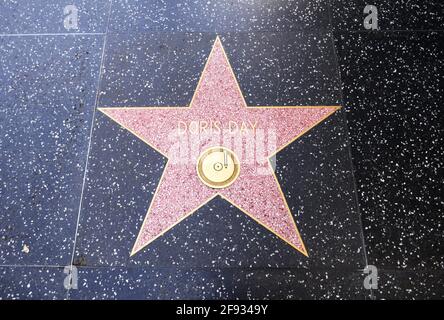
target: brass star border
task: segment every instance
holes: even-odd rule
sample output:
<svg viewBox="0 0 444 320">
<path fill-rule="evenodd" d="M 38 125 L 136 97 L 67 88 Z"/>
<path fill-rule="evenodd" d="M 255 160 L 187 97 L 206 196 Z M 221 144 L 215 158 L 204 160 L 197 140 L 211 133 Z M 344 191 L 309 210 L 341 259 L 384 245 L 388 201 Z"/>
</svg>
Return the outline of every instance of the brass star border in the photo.
<svg viewBox="0 0 444 320">
<path fill-rule="evenodd" d="M 260 108 L 324 108 L 329 107 L 334 109 L 311 126 L 307 128 L 297 135 L 290 141 L 284 145 L 278 148 L 272 154 L 268 156 L 268 165 L 269 165 L 280 194 L 292 221 L 298 237 L 301 239 L 302 249 L 295 246 L 287 239 L 277 233 L 254 217 L 254 216 L 223 195 L 217 192 L 212 196 L 201 204 L 183 216 L 168 228 L 146 243 L 141 247 L 136 250 L 136 245 L 147 222 L 147 218 L 150 213 L 151 207 L 153 203 L 163 179 L 168 165 L 169 159 L 167 155 L 135 131 L 117 121 L 113 117 L 106 113 L 109 110 L 113 110 L 122 109 L 126 110 L 135 109 L 140 110 L 147 109 L 151 110 L 158 109 L 166 109 L 170 110 L 176 108 L 184 109 L 192 106 L 197 92 L 210 60 L 214 52 L 214 49 L 217 43 L 222 44 L 218 35 L 215 40 L 210 53 L 207 58 L 203 71 L 202 71 L 189 106 L 179 106 L 125 107 L 102 107 L 97 109 L 112 120 L 116 122 L 123 128 L 127 130 L 166 158 L 167 160 L 162 174 L 152 198 L 143 222 L 131 252 L 130 256 L 133 256 L 152 242 L 166 233 L 199 209 L 218 196 L 225 200 L 282 240 L 308 258 L 308 252 L 305 246 L 292 214 L 280 185 L 279 181 L 272 167 L 271 160 L 278 153 L 329 117 L 342 107 L 340 106 L 249 106 L 247 105 L 243 94 L 223 46 L 221 45 L 223 53 L 233 78 L 235 81 L 238 92 L 242 99 L 244 107 L 253 109 Z"/>
</svg>

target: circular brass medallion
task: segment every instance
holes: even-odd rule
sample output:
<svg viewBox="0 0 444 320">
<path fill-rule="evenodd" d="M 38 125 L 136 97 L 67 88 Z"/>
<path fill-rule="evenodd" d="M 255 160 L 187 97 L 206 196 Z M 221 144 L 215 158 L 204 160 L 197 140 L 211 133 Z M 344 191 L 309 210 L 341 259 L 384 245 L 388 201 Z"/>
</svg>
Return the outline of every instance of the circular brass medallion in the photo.
<svg viewBox="0 0 444 320">
<path fill-rule="evenodd" d="M 240 171 L 240 167 L 238 159 L 234 152 L 226 148 L 218 146 L 220 147 L 211 147 L 203 152 L 198 159 L 197 164 L 197 173 L 202 182 L 208 186 L 214 188 L 225 188 L 234 182 L 238 176 Z"/>
</svg>

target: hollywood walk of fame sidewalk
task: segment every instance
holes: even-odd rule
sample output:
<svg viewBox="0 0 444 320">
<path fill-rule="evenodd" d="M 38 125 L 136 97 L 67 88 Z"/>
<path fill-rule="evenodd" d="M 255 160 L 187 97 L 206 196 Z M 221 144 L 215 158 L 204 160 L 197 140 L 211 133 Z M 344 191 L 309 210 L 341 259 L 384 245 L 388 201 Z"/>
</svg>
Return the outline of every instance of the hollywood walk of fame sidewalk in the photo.
<svg viewBox="0 0 444 320">
<path fill-rule="evenodd" d="M 36 6 L 24 1 L 20 6 L 0 3 L 0 100 L 0 164 L 0 298 L 69 299 L 270 298 L 296 299 L 443 298 L 442 184 L 439 178 L 443 152 L 440 110 L 443 51 L 442 16 L 438 15 L 440 2 L 375 3 L 381 13 L 378 32 L 362 30 L 362 1 L 354 0 L 346 8 L 338 1 L 315 1 L 235 2 L 229 7 L 222 1 L 208 1 L 204 6 L 190 3 L 92 0 L 74 2 L 80 7 L 79 30 L 66 30 L 58 14 L 63 11 L 57 1 L 36 1 Z M 217 35 L 224 49 L 240 91 L 249 111 L 260 106 L 343 106 L 276 154 L 272 185 L 281 189 L 292 219 L 297 227 L 277 232 L 270 221 L 260 224 L 242 212 L 242 205 L 218 196 L 150 243 L 150 232 L 136 241 L 163 173 L 167 171 L 167 152 L 159 152 L 150 146 L 112 119 L 134 108 L 139 116 L 150 118 L 136 107 L 189 106 Z M 367 290 L 363 285 L 365 265 L 375 265 L 379 271 L 379 289 Z M 78 289 L 64 289 L 65 265 L 78 271 Z M 282 123 L 298 124 L 291 114 L 279 115 Z M 294 128 L 283 133 L 293 137 L 304 129 Z M 264 200 L 272 188 L 257 191 Z M 230 78 L 219 85 L 230 87 Z M 130 255 L 135 244 L 138 253 Z"/>
</svg>

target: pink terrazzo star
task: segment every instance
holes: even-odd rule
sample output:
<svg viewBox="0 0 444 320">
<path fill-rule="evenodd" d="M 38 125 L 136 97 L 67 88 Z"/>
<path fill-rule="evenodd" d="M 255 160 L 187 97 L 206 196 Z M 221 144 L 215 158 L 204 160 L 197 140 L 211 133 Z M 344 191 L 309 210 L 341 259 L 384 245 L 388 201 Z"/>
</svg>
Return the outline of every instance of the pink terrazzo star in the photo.
<svg viewBox="0 0 444 320">
<path fill-rule="evenodd" d="M 256 221 L 303 254 L 308 255 L 271 165 L 267 160 L 300 136 L 335 112 L 339 107 L 335 106 L 301 107 L 247 107 L 220 40 L 217 37 L 189 107 L 100 108 L 98 109 L 168 158 L 164 172 L 132 251 L 131 255 L 136 253 L 190 215 L 218 194 Z M 214 189 L 201 182 L 196 170 L 196 162 L 200 152 L 212 146 L 223 146 L 235 151 L 240 163 L 240 174 L 230 186 L 220 189 Z M 267 150 L 263 158 L 258 154 L 258 150 Z"/>
</svg>

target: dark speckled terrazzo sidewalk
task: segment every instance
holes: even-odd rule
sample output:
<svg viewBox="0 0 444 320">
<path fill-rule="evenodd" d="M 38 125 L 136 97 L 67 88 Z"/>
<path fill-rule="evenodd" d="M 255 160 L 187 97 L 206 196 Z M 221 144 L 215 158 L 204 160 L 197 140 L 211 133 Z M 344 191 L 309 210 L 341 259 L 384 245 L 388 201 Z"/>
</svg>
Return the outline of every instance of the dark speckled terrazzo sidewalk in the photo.
<svg viewBox="0 0 444 320">
<path fill-rule="evenodd" d="M 373 1 L 379 11 L 378 30 L 363 29 L 365 1 L 314 0 L 274 1 L 85 1 L 21 0 L 0 3 L 0 299 L 444 299 L 443 129 L 442 124 L 444 46 L 443 1 Z M 310 257 L 301 254 L 219 196 L 135 255 L 129 256 L 167 161 L 161 154 L 97 110 L 104 107 L 182 106 L 189 105 L 215 38 L 219 35 L 248 106 L 342 105 L 341 109 L 276 155 L 276 175 Z M 65 30 L 63 8 L 70 3 L 79 8 L 78 30 Z M 378 289 L 365 289 L 363 268 L 368 265 L 377 266 L 379 275 Z M 78 288 L 64 289 L 65 270 L 75 268 L 78 273 Z"/>
</svg>

